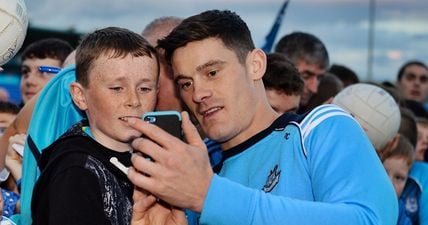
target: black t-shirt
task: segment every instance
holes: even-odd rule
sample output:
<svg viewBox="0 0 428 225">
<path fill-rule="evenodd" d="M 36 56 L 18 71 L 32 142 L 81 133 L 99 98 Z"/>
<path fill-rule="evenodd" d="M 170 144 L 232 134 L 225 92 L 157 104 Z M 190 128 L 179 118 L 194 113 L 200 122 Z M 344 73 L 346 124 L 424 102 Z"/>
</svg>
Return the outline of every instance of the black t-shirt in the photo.
<svg viewBox="0 0 428 225">
<path fill-rule="evenodd" d="M 74 127 L 68 134 L 58 140 L 43 152 L 42 157 L 45 163 L 41 175 L 34 188 L 32 203 L 32 214 L 33 224 L 38 225 L 60 224 L 64 225 L 91 224 L 98 225 L 107 224 L 112 225 L 129 224 L 131 219 L 133 186 L 126 175 L 109 162 L 111 157 L 115 157 L 126 166 L 131 165 L 129 152 L 117 152 L 103 146 L 84 133 L 79 127 Z"/>
</svg>

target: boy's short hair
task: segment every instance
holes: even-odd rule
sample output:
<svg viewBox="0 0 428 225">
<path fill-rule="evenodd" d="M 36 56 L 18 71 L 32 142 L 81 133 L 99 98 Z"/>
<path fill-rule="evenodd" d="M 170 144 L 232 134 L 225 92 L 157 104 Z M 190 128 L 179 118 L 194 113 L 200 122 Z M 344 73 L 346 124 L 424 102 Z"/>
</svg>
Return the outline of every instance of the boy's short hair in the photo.
<svg viewBox="0 0 428 225">
<path fill-rule="evenodd" d="M 17 105 L 11 102 L 0 101 L 0 113 L 6 113 L 15 115 L 19 113 L 20 109 Z"/>
<path fill-rule="evenodd" d="M 284 54 L 288 58 L 296 65 L 299 61 L 303 60 L 308 63 L 317 65 L 321 67 L 327 69 L 329 65 L 329 56 L 327 50 L 325 46 L 320 39 L 313 35 L 308 33 L 300 32 L 293 32 L 293 33 L 286 35 L 280 39 L 275 48 L 275 52 Z"/>
<path fill-rule="evenodd" d="M 108 27 L 93 32 L 84 37 L 76 51 L 76 79 L 82 86 L 87 87 L 89 84 L 89 72 L 92 68 L 93 62 L 102 55 L 108 55 L 112 58 L 116 58 L 125 57 L 129 54 L 135 57 L 147 56 L 156 59 L 158 71 L 159 74 L 159 62 L 156 49 L 150 45 L 144 37 L 139 34 L 124 28 L 112 27 Z"/>
<path fill-rule="evenodd" d="M 251 32 L 245 22 L 235 13 L 228 10 L 221 11 L 219 10 L 209 10 L 185 19 L 166 37 L 158 41 L 158 47 L 165 50 L 165 57 L 168 63 L 171 63 L 172 55 L 176 49 L 185 46 L 190 42 L 199 41 L 209 38 L 217 38 L 221 40 L 225 46 L 235 52 L 241 64 L 244 64 L 247 56 L 249 52 L 256 48 L 251 36 Z"/>
<path fill-rule="evenodd" d="M 415 158 L 415 149 L 407 138 L 408 137 L 402 136 L 404 135 L 399 135 L 399 139 L 398 143 L 396 147 L 390 151 L 389 151 L 383 156 L 382 161 L 385 161 L 386 159 L 394 156 L 401 157 L 405 158 L 408 166 L 410 167 L 412 165 Z"/>
<path fill-rule="evenodd" d="M 61 39 L 55 38 L 45 38 L 47 39 L 42 39 L 34 42 L 26 47 L 23 51 L 21 58 L 23 60 L 37 58 L 41 59 L 50 58 L 60 60 L 58 61 L 63 62 L 70 52 L 74 51 L 73 50 L 72 46 L 67 42 Z"/>
<path fill-rule="evenodd" d="M 267 55 L 267 64 L 266 71 L 263 77 L 263 82 L 266 89 L 273 89 L 281 91 L 288 95 L 299 95 L 303 94 L 304 82 L 301 77 L 295 66 L 284 56 L 278 53 L 271 53 Z"/>
</svg>

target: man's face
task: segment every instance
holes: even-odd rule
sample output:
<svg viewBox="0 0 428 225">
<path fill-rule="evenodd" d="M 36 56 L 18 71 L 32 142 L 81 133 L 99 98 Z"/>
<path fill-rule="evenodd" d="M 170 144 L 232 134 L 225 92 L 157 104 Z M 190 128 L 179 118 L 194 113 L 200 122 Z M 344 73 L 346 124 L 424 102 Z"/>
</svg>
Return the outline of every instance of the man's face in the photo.
<svg viewBox="0 0 428 225">
<path fill-rule="evenodd" d="M 269 103 L 275 111 L 279 113 L 280 114 L 282 114 L 286 112 L 294 112 L 298 109 L 300 101 L 301 96 L 299 95 L 288 95 L 281 91 L 273 89 L 266 89 L 266 93 Z"/>
<path fill-rule="evenodd" d="M 47 58 L 43 59 L 35 58 L 28 58 L 23 61 L 21 68 L 21 75 L 20 90 L 22 99 L 24 103 L 28 102 L 32 97 L 38 93 L 55 74 L 52 73 L 40 72 L 38 67 L 42 66 L 61 67 L 61 61 L 57 59 Z"/>
<path fill-rule="evenodd" d="M 261 78 L 264 73 L 265 63 L 265 56 L 261 61 L 258 53 L 250 52 L 247 56 L 245 64 L 240 63 L 236 54 L 231 50 L 225 47 L 222 41 L 216 38 L 208 38 L 203 40 L 191 42 L 186 45 L 175 50 L 172 60 L 174 75 L 182 99 L 194 115 L 199 122 L 205 134 L 210 138 L 221 143 L 226 148 L 233 146 L 239 143 L 255 133 L 255 128 L 259 122 L 255 117 L 260 104 L 257 104 L 258 94 L 265 94 L 256 91 L 256 82 L 262 82 Z M 255 69 L 254 62 L 257 66 L 260 60 L 264 71 L 259 71 Z"/>
<path fill-rule="evenodd" d="M 423 103 L 428 95 L 428 71 L 424 67 L 417 65 L 411 65 L 406 67 L 403 73 L 401 80 L 397 82 L 402 94 L 404 99 L 412 100 Z"/>
<path fill-rule="evenodd" d="M 326 71 L 326 69 L 321 67 L 316 64 L 312 64 L 305 61 L 305 60 L 301 60 L 297 63 L 296 67 L 298 70 L 304 81 L 304 91 L 301 97 L 300 104 L 300 105 L 305 106 L 306 106 L 309 100 L 318 90 L 318 86 L 321 79 L 324 75 Z"/>
<path fill-rule="evenodd" d="M 139 132 L 129 127 L 127 123 L 122 119 L 132 117 L 140 118 L 145 112 L 153 110 L 156 102 L 158 75 L 158 70 L 156 60 L 147 56 L 135 57 L 128 55 L 125 57 L 114 58 L 104 54 L 95 60 L 89 72 L 89 85 L 85 88 L 77 84 L 83 94 L 81 98 L 83 100 L 78 104 L 79 108 L 86 111 L 91 129 L 95 139 L 105 146 L 112 149 L 125 151 L 130 149 L 129 143 L 132 139 L 141 135 Z"/>
<path fill-rule="evenodd" d="M 392 183 L 396 192 L 397 196 L 400 196 L 403 190 L 408 177 L 408 173 L 410 169 L 410 167 L 407 162 L 406 158 L 401 156 L 394 156 L 387 158 L 383 163 L 383 164 Z"/>
</svg>

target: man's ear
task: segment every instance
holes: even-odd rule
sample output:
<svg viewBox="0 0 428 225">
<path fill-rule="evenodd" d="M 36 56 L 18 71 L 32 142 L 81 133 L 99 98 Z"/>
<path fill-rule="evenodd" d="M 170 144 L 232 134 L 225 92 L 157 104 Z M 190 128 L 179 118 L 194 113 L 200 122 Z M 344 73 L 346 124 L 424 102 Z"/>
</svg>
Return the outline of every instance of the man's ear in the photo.
<svg viewBox="0 0 428 225">
<path fill-rule="evenodd" d="M 252 51 L 249 54 L 247 58 L 247 63 L 249 66 L 250 72 L 252 75 L 253 80 L 261 80 L 266 70 L 267 59 L 266 55 L 263 50 L 257 48 Z"/>
<path fill-rule="evenodd" d="M 81 84 L 76 82 L 72 82 L 70 85 L 70 93 L 72 97 L 73 101 L 78 107 L 79 109 L 83 110 L 83 111 L 87 109 L 87 104 L 86 99 L 84 93 L 84 89 Z"/>
</svg>

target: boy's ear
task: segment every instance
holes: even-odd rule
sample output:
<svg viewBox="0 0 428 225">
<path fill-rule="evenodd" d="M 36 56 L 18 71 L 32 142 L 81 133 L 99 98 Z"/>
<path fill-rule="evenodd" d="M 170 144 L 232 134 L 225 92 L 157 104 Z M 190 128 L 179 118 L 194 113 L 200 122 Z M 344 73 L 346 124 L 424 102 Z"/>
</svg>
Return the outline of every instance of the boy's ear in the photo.
<svg viewBox="0 0 428 225">
<path fill-rule="evenodd" d="M 249 54 L 247 58 L 247 63 L 249 64 L 249 68 L 252 75 L 253 80 L 261 80 L 266 70 L 267 59 L 266 55 L 263 50 L 257 48 L 252 51 Z"/>
<path fill-rule="evenodd" d="M 87 104 L 86 99 L 84 94 L 84 90 L 81 84 L 76 82 L 72 82 L 70 85 L 70 93 L 74 102 L 78 107 L 79 109 L 83 110 L 83 111 L 87 109 Z"/>
</svg>

